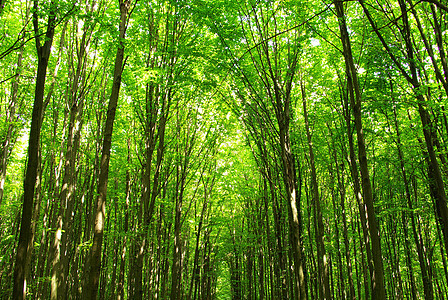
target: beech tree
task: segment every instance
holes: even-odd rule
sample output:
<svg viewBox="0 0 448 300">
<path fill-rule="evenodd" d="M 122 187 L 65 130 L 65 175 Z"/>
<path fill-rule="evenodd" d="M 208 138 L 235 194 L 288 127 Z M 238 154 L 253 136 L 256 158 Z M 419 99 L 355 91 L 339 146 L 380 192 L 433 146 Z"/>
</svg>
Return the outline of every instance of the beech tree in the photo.
<svg viewBox="0 0 448 300">
<path fill-rule="evenodd" d="M 41 42 L 39 23 L 39 1 L 33 1 L 33 25 L 38 63 L 32 116 L 29 136 L 28 151 L 28 158 L 25 178 L 24 183 L 24 189 L 19 239 L 18 240 L 16 259 L 14 270 L 14 278 L 13 299 L 26 299 L 26 274 L 29 262 L 29 253 L 33 243 L 33 233 L 31 229 L 31 223 L 33 216 L 33 205 L 38 166 L 39 145 L 41 126 L 43 115 L 43 106 L 44 92 L 48 62 L 49 60 L 54 34 L 56 22 L 56 3 L 51 2 L 49 7 L 47 24 L 46 25 L 45 39 Z"/>
<path fill-rule="evenodd" d="M 448 123 L 447 118 L 446 5 L 439 1 L 370 0 L 313 2 L 309 1 L 157 1 L 11 1 L 0 2 L 0 181 L 0 298 L 9 299 L 348 299 L 445 299 L 448 294 L 447 227 Z"/>
</svg>

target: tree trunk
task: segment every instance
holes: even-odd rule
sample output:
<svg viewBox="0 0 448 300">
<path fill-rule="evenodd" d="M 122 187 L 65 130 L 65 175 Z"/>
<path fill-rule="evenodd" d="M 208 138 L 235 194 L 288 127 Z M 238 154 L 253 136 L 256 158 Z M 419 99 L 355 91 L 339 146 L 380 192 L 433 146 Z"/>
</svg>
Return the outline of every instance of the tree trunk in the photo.
<svg viewBox="0 0 448 300">
<path fill-rule="evenodd" d="M 46 74 L 54 33 L 56 5 L 52 2 L 50 5 L 50 10 L 48 18 L 44 44 L 42 46 L 38 33 L 38 0 L 34 1 L 33 21 L 34 29 L 36 36 L 36 47 L 38 59 L 38 67 L 36 79 L 34 103 L 33 107 L 28 149 L 28 161 L 24 183 L 24 195 L 22 211 L 22 218 L 14 272 L 14 276 L 13 299 L 26 299 L 26 283 L 25 278 L 27 266 L 26 263 L 28 259 L 28 249 L 31 239 L 32 241 L 31 224 L 33 209 L 34 192 L 37 174 L 38 162 L 38 150 L 40 138 L 41 125 L 43 113 L 43 103 Z"/>
<path fill-rule="evenodd" d="M 127 167 L 126 172 L 126 177 L 125 200 L 125 210 L 123 230 L 124 236 L 122 243 L 123 243 L 121 252 L 120 269 L 118 278 L 117 291 L 117 300 L 122 300 L 125 298 L 124 293 L 125 289 L 124 284 L 125 284 L 124 280 L 125 272 L 126 257 L 127 245 L 127 236 L 129 225 L 129 207 L 130 201 L 131 187 L 130 172 L 129 167 Z M 128 139 L 127 162 L 128 166 L 129 166 L 131 162 L 130 155 L 130 139 Z"/>
<path fill-rule="evenodd" d="M 113 127 L 119 94 L 121 83 L 121 77 L 123 69 L 124 53 L 125 47 L 124 43 L 128 13 L 130 6 L 130 0 L 119 0 L 121 18 L 119 28 L 119 45 L 116 54 L 112 90 L 109 102 L 106 121 L 104 129 L 103 141 L 98 184 L 98 194 L 95 212 L 95 223 L 93 242 L 90 254 L 90 265 L 88 266 L 89 276 L 88 282 L 85 290 L 83 298 L 88 299 L 95 300 L 98 292 L 99 281 L 101 268 L 101 252 L 104 228 L 107 186 L 109 169 L 110 153 L 112 139 Z"/>
<path fill-rule="evenodd" d="M 349 294 L 347 298 L 352 300 L 356 299 L 353 278 L 350 250 L 350 245 L 348 236 L 347 215 L 345 206 L 346 196 L 346 186 L 344 178 L 344 173 L 345 167 L 344 160 L 340 161 L 339 162 L 334 139 L 333 133 L 329 126 L 329 130 L 332 140 L 333 151 L 333 156 L 336 168 L 337 180 L 337 184 L 340 196 L 340 205 L 341 215 L 343 226 L 343 235 L 345 250 L 345 254 L 347 273 L 349 285 Z M 345 156 L 344 149 L 343 151 Z"/>
<path fill-rule="evenodd" d="M 314 216 L 316 239 L 318 262 L 319 292 L 319 299 L 331 299 L 330 290 L 329 274 L 326 254 L 324 242 L 324 228 L 321 208 L 320 203 L 316 171 L 314 155 L 308 117 L 306 102 L 306 93 L 304 84 L 301 80 L 301 92 L 302 98 L 304 119 L 307 139 L 310 163 L 312 192 L 312 200 L 314 208 Z"/>
<path fill-rule="evenodd" d="M 363 193 L 363 197 L 366 207 L 369 231 L 372 244 L 373 273 L 372 284 L 372 299 L 386 299 L 386 291 L 384 283 L 384 274 L 383 261 L 379 231 L 374 209 L 372 189 L 370 179 L 365 142 L 362 126 L 361 109 L 361 94 L 359 88 L 355 66 L 353 61 L 353 57 L 344 13 L 344 7 L 342 2 L 334 2 L 337 13 L 341 35 L 341 39 L 344 51 L 348 89 L 350 97 L 350 103 L 355 121 L 355 126 L 357 135 L 358 151 L 358 156 L 362 180 Z"/>
<path fill-rule="evenodd" d="M 365 205 L 362 200 L 359 173 L 356 160 L 355 149 L 353 137 L 352 125 L 348 101 L 346 95 L 343 95 L 344 117 L 346 122 L 346 126 L 349 150 L 348 161 L 352 178 L 354 195 L 358 205 L 358 210 L 362 231 L 362 239 L 360 239 L 360 248 L 362 260 L 361 268 L 362 268 L 364 279 L 365 298 L 369 298 L 372 283 L 371 281 L 373 272 L 372 253 L 370 246 L 370 238 L 368 228 L 367 217 Z M 367 258 L 367 264 L 364 263 L 364 251 L 365 251 Z M 361 284 L 359 280 L 357 284 Z"/>
</svg>

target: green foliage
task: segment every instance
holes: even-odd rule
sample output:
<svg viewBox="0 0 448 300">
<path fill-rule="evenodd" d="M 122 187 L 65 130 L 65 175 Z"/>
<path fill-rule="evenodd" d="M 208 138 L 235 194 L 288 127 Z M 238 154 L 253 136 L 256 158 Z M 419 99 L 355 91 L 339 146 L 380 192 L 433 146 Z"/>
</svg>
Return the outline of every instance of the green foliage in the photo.
<svg viewBox="0 0 448 300">
<path fill-rule="evenodd" d="M 120 94 L 113 134 L 107 200 L 101 293 L 104 298 L 115 296 L 123 252 L 125 299 L 131 297 L 135 269 L 143 273 L 143 294 L 169 299 L 174 262 L 174 239 L 180 237 L 182 252 L 182 297 L 204 296 L 209 285 L 212 299 L 261 298 L 294 298 L 294 280 L 293 235 L 280 133 L 286 119 L 285 107 L 289 108 L 287 132 L 296 172 L 297 200 L 300 205 L 303 248 L 307 263 L 309 297 L 317 297 L 317 250 L 314 210 L 311 191 L 309 147 L 305 130 L 302 101 L 305 93 L 324 223 L 324 241 L 330 268 L 335 300 L 348 295 L 348 266 L 351 265 L 356 297 L 366 298 L 363 273 L 368 267 L 360 214 L 350 167 L 349 128 L 357 148 L 338 22 L 331 5 L 302 1 L 169 1 L 134 1 L 125 39 L 125 57 Z M 419 104 L 429 111 L 431 125 L 437 134 L 436 155 L 446 183 L 447 126 L 446 121 L 447 93 L 433 66 L 445 72 L 435 34 L 435 16 L 446 30 L 445 19 L 439 11 L 433 16 L 429 2 L 416 3 L 409 11 L 411 40 L 416 50 L 414 60 L 409 59 L 403 34 L 404 26 L 398 1 L 368 2 L 368 7 L 389 48 L 389 54 L 380 41 L 358 2 L 346 2 L 346 16 L 361 92 L 363 132 L 367 143 L 367 156 L 386 267 L 388 296 L 398 298 L 411 293 L 409 277 L 413 276 L 419 295 L 424 295 L 416 239 L 425 247 L 424 261 L 431 270 L 431 283 L 443 290 L 446 286 L 443 259 L 446 255 L 431 191 L 426 149 L 419 113 Z M 41 144 L 41 185 L 36 188 L 36 198 L 39 202 L 29 293 L 36 298 L 43 285 L 52 280 L 44 264 L 51 265 L 51 250 L 58 213 L 72 210 L 72 228 L 63 227 L 62 234 L 69 234 L 70 271 L 67 282 L 70 289 L 81 289 L 89 250 L 92 246 L 92 214 L 96 201 L 102 139 L 112 81 L 114 55 L 118 46 L 119 2 L 101 1 L 96 4 L 56 1 L 58 23 L 47 75 L 45 116 L 42 121 Z M 0 15 L 0 146 L 3 153 L 10 124 L 13 129 L 9 147 L 3 199 L 0 208 L 0 273 L 3 291 L 9 291 L 9 267 L 17 238 L 28 134 L 37 65 L 29 2 L 7 1 Z M 65 166 L 70 159 L 74 160 L 73 191 L 66 206 L 62 208 L 60 200 L 64 175 L 70 172 Z M 79 145 L 73 158 L 67 157 L 68 137 L 72 128 L 78 128 Z M 416 89 L 406 79 L 411 61 L 416 65 L 419 85 Z M 43 25 L 48 17 L 50 2 L 39 2 L 38 19 Z M 16 72 L 19 76 L 15 113 L 11 117 L 12 85 Z M 417 17 L 436 54 L 432 60 L 418 28 Z M 148 223 L 145 215 L 152 200 L 155 208 Z M 79 106 L 79 113 L 72 121 L 69 116 L 74 104 Z M 135 265 L 142 248 L 142 266 Z M 81 47 L 84 32 L 86 47 L 83 57 Z M 21 68 L 17 66 L 20 50 L 23 56 Z M 176 220 L 181 228 L 176 237 Z M 423 96 L 423 103 L 417 103 L 417 96 Z M 414 237 L 412 218 L 416 224 Z"/>
</svg>

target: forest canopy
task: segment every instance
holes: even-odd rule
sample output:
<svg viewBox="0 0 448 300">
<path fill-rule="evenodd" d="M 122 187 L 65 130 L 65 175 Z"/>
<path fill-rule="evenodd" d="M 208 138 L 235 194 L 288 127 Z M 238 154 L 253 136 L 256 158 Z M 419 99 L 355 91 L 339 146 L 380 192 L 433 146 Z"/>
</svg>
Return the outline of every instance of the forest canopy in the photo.
<svg viewBox="0 0 448 300">
<path fill-rule="evenodd" d="M 448 3 L 444 0 L 357 0 L 353 1 L 267 0 L 83 0 L 0 0 L 0 193 L 0 299 L 448 299 L 448 212 L 447 201 L 448 167 L 448 104 L 447 19 Z"/>
</svg>

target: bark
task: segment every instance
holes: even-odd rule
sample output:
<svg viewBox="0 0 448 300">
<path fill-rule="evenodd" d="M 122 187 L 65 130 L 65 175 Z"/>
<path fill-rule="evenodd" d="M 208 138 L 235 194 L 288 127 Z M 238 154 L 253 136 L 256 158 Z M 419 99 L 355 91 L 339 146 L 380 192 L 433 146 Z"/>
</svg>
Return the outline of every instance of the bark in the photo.
<svg viewBox="0 0 448 300">
<path fill-rule="evenodd" d="M 44 277 L 45 265 L 48 256 L 47 253 L 49 244 L 48 240 L 47 229 L 49 228 L 50 208 L 50 202 L 48 198 L 44 211 L 43 220 L 43 226 L 42 235 L 40 241 L 40 245 L 38 257 L 38 262 L 36 268 L 37 272 L 35 277 L 39 279 Z M 46 283 L 39 282 L 37 290 L 34 296 L 35 298 L 40 299 L 43 295 L 43 288 Z M 54 173 L 52 172 L 53 168 L 54 160 L 53 153 L 51 153 L 49 158 L 50 164 L 49 168 L 50 172 L 50 177 L 49 182 L 51 183 L 53 181 L 54 177 L 53 178 Z M 47 187 L 49 191 L 52 188 Z"/>
<path fill-rule="evenodd" d="M 329 273 L 324 242 L 324 229 L 322 213 L 320 202 L 316 170 L 315 161 L 312 142 L 306 102 L 306 93 L 304 83 L 301 81 L 301 91 L 306 134 L 307 138 L 311 176 L 312 197 L 312 201 L 314 208 L 314 216 L 316 239 L 318 262 L 319 286 L 319 299 L 331 299 L 330 290 Z"/>
<path fill-rule="evenodd" d="M 332 153 L 336 168 L 337 180 L 337 184 L 340 196 L 340 203 L 341 217 L 343 225 L 343 235 L 345 250 L 344 254 L 345 254 L 347 272 L 349 287 L 349 295 L 347 295 L 347 298 L 352 300 L 356 299 L 353 278 L 353 274 L 351 260 L 349 239 L 348 236 L 347 215 L 345 206 L 346 196 L 346 186 L 344 178 L 344 174 L 345 166 L 344 161 L 339 161 L 334 140 L 333 131 L 329 128 L 330 135 L 332 139 L 333 153 Z M 343 154 L 345 149 L 343 147 Z"/>
<path fill-rule="evenodd" d="M 310 255 L 310 259 L 311 261 L 309 265 L 310 266 L 308 271 L 310 275 L 310 299 L 318 298 L 318 271 L 315 255 Z M 305 211 L 307 212 L 306 219 L 308 220 L 307 224 L 307 228 L 308 232 L 312 233 L 311 225 L 312 217 L 312 204 L 310 201 L 310 197 L 308 189 L 308 185 L 306 181 L 305 182 L 306 207 Z M 314 244 L 309 238 L 309 252 L 315 254 L 314 248 Z"/>
<path fill-rule="evenodd" d="M 67 294 L 71 295 L 75 299 L 81 299 L 80 279 L 80 262 L 82 258 L 81 249 L 83 225 L 82 221 L 83 215 L 82 213 L 75 213 L 76 220 L 73 225 L 75 229 L 73 235 L 72 248 L 72 252 L 74 256 L 73 263 L 71 260 L 69 265 L 71 277 L 70 280 L 74 283 L 67 288 Z M 84 199 L 88 191 L 88 187 L 90 182 L 92 170 L 90 166 L 86 166 L 85 169 L 84 180 L 82 188 L 78 188 L 78 194 L 80 199 Z M 77 201 L 74 211 L 79 212 L 83 210 L 84 208 L 82 201 Z M 78 173 L 81 174 L 81 171 Z"/>
<path fill-rule="evenodd" d="M 335 7 L 337 12 L 346 67 L 347 83 L 350 96 L 350 104 L 355 122 L 355 126 L 357 135 L 358 153 L 358 157 L 362 180 L 361 181 L 363 189 L 363 199 L 366 206 L 368 225 L 372 246 L 373 273 L 372 284 L 372 299 L 386 299 L 386 292 L 384 280 L 384 274 L 383 261 L 378 223 L 375 214 L 372 190 L 369 172 L 365 142 L 362 128 L 361 107 L 361 95 L 358 83 L 355 65 L 354 64 L 350 41 L 345 20 L 343 2 L 335 2 Z"/>
<path fill-rule="evenodd" d="M 26 282 L 32 282 L 31 280 L 33 276 L 32 274 L 35 270 L 33 266 L 34 266 L 33 257 L 35 260 L 35 255 L 33 255 L 34 247 L 34 242 L 36 227 L 39 217 L 42 198 L 42 176 L 43 172 L 42 171 L 43 167 L 41 161 L 41 153 L 39 145 L 38 154 L 38 167 L 36 181 L 35 194 L 35 198 L 33 211 L 33 215 L 31 223 L 31 239 L 28 246 L 28 253 L 26 265 L 30 267 L 26 271 L 25 277 Z M 35 291 L 30 289 L 28 294 L 32 295 Z"/>
<path fill-rule="evenodd" d="M 120 270 L 118 278 L 117 291 L 117 300 L 124 300 L 124 284 L 125 268 L 126 260 L 127 242 L 127 238 L 126 238 L 129 226 L 129 209 L 131 189 L 130 171 L 127 167 L 126 172 L 125 205 L 125 211 L 123 228 L 124 236 L 122 243 L 123 243 L 121 253 L 120 266 Z M 131 161 L 130 156 L 130 141 L 128 138 L 127 164 L 130 165 Z"/>
<path fill-rule="evenodd" d="M 370 244 L 370 238 L 368 228 L 366 209 L 362 199 L 360 182 L 359 177 L 358 165 L 356 161 L 355 149 L 353 137 L 352 124 L 347 96 L 343 94 L 344 119 L 345 117 L 349 150 L 348 161 L 352 178 L 354 195 L 358 205 L 358 209 L 362 231 L 362 239 L 360 239 L 360 249 L 363 263 L 361 265 L 363 271 L 364 283 L 365 297 L 370 298 L 370 291 L 372 284 L 371 280 L 373 272 L 372 254 Z M 365 251 L 367 258 L 367 264 L 364 263 L 364 251 Z M 359 280 L 357 284 L 361 284 Z"/>
<path fill-rule="evenodd" d="M 113 239 L 111 243 L 112 243 L 113 252 L 112 273 L 110 284 L 107 284 L 110 290 L 109 294 L 109 298 L 112 299 L 116 299 L 117 297 L 116 293 L 117 289 L 117 274 L 118 264 L 120 253 L 120 248 L 121 244 L 119 239 Z M 117 214 L 118 208 L 118 203 L 119 199 L 115 199 L 114 216 L 115 221 L 116 221 L 113 226 L 114 226 L 114 232 L 119 232 L 118 223 L 117 225 L 118 218 Z M 118 182 L 118 179 L 116 179 L 116 182 Z"/>
<path fill-rule="evenodd" d="M 32 240 L 31 225 L 33 210 L 33 204 L 38 164 L 38 150 L 43 112 L 43 103 L 46 74 L 54 33 L 56 5 L 52 2 L 50 5 L 50 10 L 48 18 L 44 44 L 42 45 L 39 37 L 37 37 L 38 27 L 38 0 L 34 1 L 33 23 L 36 36 L 36 47 L 38 59 L 38 67 L 36 79 L 35 92 L 28 149 L 28 161 L 24 183 L 24 195 L 22 211 L 22 217 L 14 271 L 14 276 L 13 299 L 26 299 L 26 283 L 25 278 L 27 267 L 26 263 L 29 255 L 28 249 L 30 241 Z"/>
<path fill-rule="evenodd" d="M 105 210 L 109 166 L 113 127 L 119 94 L 121 83 L 121 78 L 123 69 L 124 53 L 125 47 L 124 43 L 129 10 L 130 6 L 130 0 L 119 0 L 120 10 L 119 43 L 115 60 L 113 83 L 107 111 L 107 116 L 103 134 L 102 151 L 100 165 L 100 170 L 98 178 L 98 195 L 95 210 L 94 232 L 93 243 L 90 254 L 90 260 L 88 268 L 89 275 L 87 285 L 85 289 L 83 298 L 92 300 L 96 299 L 98 291 L 99 281 L 101 266 L 101 251 L 104 232 Z"/>
<path fill-rule="evenodd" d="M 329 167 L 330 183 L 329 181 L 330 188 L 330 192 L 332 200 L 333 216 L 335 234 L 335 238 L 337 257 L 337 266 L 338 280 L 336 290 L 337 288 L 337 299 L 346 299 L 348 298 L 346 289 L 344 271 L 343 273 L 344 268 L 342 260 L 342 254 L 340 238 L 339 221 L 339 215 L 340 213 L 338 207 L 337 209 L 336 200 L 335 184 L 334 171 L 333 164 L 330 162 Z M 331 155 L 331 153 L 328 154 Z M 330 285 L 333 286 L 333 284 Z"/>
<path fill-rule="evenodd" d="M 181 177 L 177 179 L 180 180 L 178 188 L 176 192 L 175 218 L 174 227 L 174 242 L 172 271 L 172 275 L 171 294 L 170 299 L 177 300 L 181 299 L 182 295 L 181 287 L 182 269 L 181 259 L 182 247 L 181 224 L 181 214 L 183 198 L 183 194 L 185 186 L 185 175 L 186 169 L 178 170 L 178 171 L 182 172 Z"/>
</svg>

